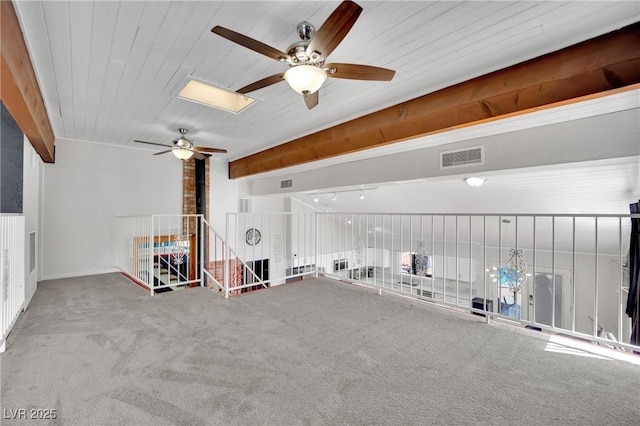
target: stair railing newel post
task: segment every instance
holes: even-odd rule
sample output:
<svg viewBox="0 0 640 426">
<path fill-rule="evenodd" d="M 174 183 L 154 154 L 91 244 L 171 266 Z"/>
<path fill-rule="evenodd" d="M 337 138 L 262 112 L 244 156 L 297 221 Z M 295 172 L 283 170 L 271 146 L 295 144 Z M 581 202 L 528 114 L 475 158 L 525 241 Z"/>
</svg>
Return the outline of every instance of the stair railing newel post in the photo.
<svg viewBox="0 0 640 426">
<path fill-rule="evenodd" d="M 314 255 L 315 259 L 314 263 L 315 267 L 315 275 L 313 275 L 317 278 L 319 276 L 318 271 L 318 258 L 319 244 L 318 237 L 319 239 L 318 222 L 318 214 L 319 213 L 316 212 L 312 213 L 314 218 L 314 233 L 315 249 L 315 253 Z"/>
<path fill-rule="evenodd" d="M 208 240 L 208 234 L 209 233 L 205 234 L 204 223 L 204 218 L 201 213 L 198 217 L 198 226 L 200 238 L 199 251 L 200 266 L 199 275 L 200 287 L 205 287 L 205 279 L 204 275 L 205 265 L 205 255 L 204 257 L 205 250 L 205 246 Z"/>
<path fill-rule="evenodd" d="M 148 260 L 147 283 L 149 287 L 150 295 L 154 296 L 154 258 L 154 249 L 155 251 L 154 242 L 154 235 L 156 215 L 152 215 L 151 218 L 149 231 L 148 238 Z"/>
<path fill-rule="evenodd" d="M 227 259 L 230 259 L 230 255 L 228 246 L 227 242 L 229 241 L 229 219 L 230 213 L 227 212 L 226 215 L 225 236 L 225 240 L 223 243 L 223 275 L 225 294 L 225 298 L 228 299 L 229 297 L 229 291 L 230 281 L 229 276 L 230 272 L 227 263 Z"/>
</svg>

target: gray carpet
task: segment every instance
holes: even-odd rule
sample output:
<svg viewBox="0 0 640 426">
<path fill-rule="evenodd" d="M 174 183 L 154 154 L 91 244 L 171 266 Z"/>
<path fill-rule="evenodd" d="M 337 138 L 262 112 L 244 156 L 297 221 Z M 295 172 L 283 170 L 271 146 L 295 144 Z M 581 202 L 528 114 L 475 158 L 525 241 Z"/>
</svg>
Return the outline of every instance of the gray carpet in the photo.
<svg viewBox="0 0 640 426">
<path fill-rule="evenodd" d="M 324 279 L 307 280 L 226 300 L 206 289 L 196 288 L 151 296 L 117 273 L 41 282 L 29 310 L 20 317 L 0 359 L 2 424 L 155 425 L 185 424 L 204 425 L 338 425 L 479 424 L 506 425 L 595 424 L 640 425 L 640 367 L 622 361 L 597 359 L 546 351 L 545 335 L 514 327 L 484 323 L 481 317 L 457 313 L 430 305 Z M 55 421 L 9 420 L 14 409 L 56 409 Z"/>
</svg>

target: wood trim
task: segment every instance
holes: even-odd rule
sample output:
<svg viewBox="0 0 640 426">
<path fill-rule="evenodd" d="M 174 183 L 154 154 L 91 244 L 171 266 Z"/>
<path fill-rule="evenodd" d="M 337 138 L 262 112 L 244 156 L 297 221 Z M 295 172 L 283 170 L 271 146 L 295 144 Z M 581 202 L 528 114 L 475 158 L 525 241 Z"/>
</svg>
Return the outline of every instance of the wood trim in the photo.
<svg viewBox="0 0 640 426">
<path fill-rule="evenodd" d="M 0 50 L 1 54 L 0 83 L 0 99 L 22 131 L 28 138 L 36 151 L 42 157 L 43 161 L 50 163 L 54 162 L 54 149 L 55 137 L 49 121 L 46 109 L 19 23 L 12 2 L 4 0 L 0 2 Z"/>
<path fill-rule="evenodd" d="M 632 90 L 640 83 L 640 22 L 622 29 L 516 65 L 419 97 L 309 135 L 288 142 L 229 163 L 229 177 L 233 179 L 324 159 L 463 127 L 556 106 L 560 103 L 576 102 L 586 97 L 603 96 L 614 90 Z"/>
</svg>

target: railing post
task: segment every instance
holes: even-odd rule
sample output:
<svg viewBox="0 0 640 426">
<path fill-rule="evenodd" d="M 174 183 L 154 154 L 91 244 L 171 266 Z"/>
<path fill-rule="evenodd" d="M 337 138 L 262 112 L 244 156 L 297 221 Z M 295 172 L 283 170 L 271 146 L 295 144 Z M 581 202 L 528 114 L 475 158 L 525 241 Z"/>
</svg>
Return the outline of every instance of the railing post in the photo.
<svg viewBox="0 0 640 426">
<path fill-rule="evenodd" d="M 154 235 L 155 215 L 151 215 L 149 226 L 149 231 L 148 238 L 149 236 L 148 245 L 149 249 L 148 256 L 148 263 L 147 278 L 151 296 L 155 295 L 154 294 L 154 261 L 153 263 L 155 246 L 154 245 Z"/>
<path fill-rule="evenodd" d="M 200 272 L 199 270 L 200 278 L 200 287 L 205 287 L 205 277 L 204 273 L 205 267 L 205 258 L 204 253 L 205 247 L 207 243 L 208 238 L 208 234 L 209 233 L 205 234 L 204 219 L 203 215 L 199 215 L 198 218 L 199 222 L 200 242 Z M 208 258 L 207 261 L 208 264 Z"/>
<path fill-rule="evenodd" d="M 315 268 L 315 273 L 314 277 L 317 278 L 319 274 L 318 273 L 318 261 L 319 241 L 318 220 L 318 213 L 316 212 L 311 214 L 315 215 L 314 216 L 315 220 L 314 230 L 315 250 L 314 262 Z"/>
<path fill-rule="evenodd" d="M 229 297 L 229 285 L 230 287 L 229 278 L 229 268 L 227 264 L 227 260 L 229 259 L 229 251 L 228 247 L 229 235 L 229 219 L 230 213 L 226 214 L 225 238 L 225 242 L 223 242 L 223 258 L 222 262 L 223 268 L 223 283 L 225 291 L 225 298 L 228 299 Z"/>
</svg>

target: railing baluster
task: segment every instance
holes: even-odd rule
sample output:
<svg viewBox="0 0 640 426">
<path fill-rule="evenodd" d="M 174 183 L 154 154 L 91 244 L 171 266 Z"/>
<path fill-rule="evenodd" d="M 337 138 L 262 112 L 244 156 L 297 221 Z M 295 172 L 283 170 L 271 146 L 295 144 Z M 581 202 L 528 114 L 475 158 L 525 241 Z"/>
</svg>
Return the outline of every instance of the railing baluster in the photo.
<svg viewBox="0 0 640 426">
<path fill-rule="evenodd" d="M 575 216 L 572 219 L 572 234 L 573 238 L 572 247 L 572 260 L 571 283 L 572 298 L 571 301 L 571 331 L 574 332 L 576 331 L 576 276 L 575 272 L 576 262 L 576 225 Z"/>
<path fill-rule="evenodd" d="M 446 302 L 446 296 L 447 274 L 448 273 L 447 266 L 447 257 L 446 242 L 447 232 L 446 227 L 447 217 L 445 214 L 443 217 L 443 233 L 442 231 L 443 239 L 443 302 L 447 303 Z"/>
<path fill-rule="evenodd" d="M 551 324 L 554 329 L 556 326 L 556 305 L 555 307 L 556 299 L 556 265 L 555 260 L 556 260 L 555 237 L 555 225 L 556 217 L 552 215 L 552 301 Z"/>
<path fill-rule="evenodd" d="M 472 307 L 472 300 L 473 274 L 472 267 L 473 263 L 472 246 L 472 233 L 473 225 L 471 216 L 468 216 L 469 220 L 469 236 L 468 240 L 469 250 L 469 267 L 468 274 L 469 272 L 468 286 L 469 292 L 468 297 L 468 301 L 469 307 Z"/>
<path fill-rule="evenodd" d="M 491 317 L 487 312 L 488 310 L 487 305 L 487 301 L 489 296 L 488 294 L 487 277 L 490 266 L 487 262 L 487 239 L 486 220 L 486 216 L 483 216 L 483 258 L 486 271 L 483 275 L 484 293 L 483 300 L 484 298 L 483 310 L 486 312 L 485 317 L 487 322 L 489 322 Z"/>
<path fill-rule="evenodd" d="M 459 266 L 459 217 L 457 214 L 455 217 L 455 273 L 456 291 L 456 295 L 455 302 L 456 306 L 459 305 L 459 279 L 460 275 Z"/>
<path fill-rule="evenodd" d="M 435 215 L 431 215 L 431 251 L 432 257 L 431 290 L 431 298 L 435 300 L 435 288 L 436 272 L 435 249 Z"/>
<path fill-rule="evenodd" d="M 618 341 L 622 341 L 623 315 L 625 310 L 623 307 L 623 261 L 622 254 L 623 250 L 622 243 L 622 218 L 618 216 L 618 246 L 619 250 L 618 265 L 618 290 L 617 288 L 618 295 L 618 299 L 617 308 L 618 312 L 617 319 L 617 333 L 616 333 Z"/>
<path fill-rule="evenodd" d="M 599 259 L 598 253 L 599 249 L 598 242 L 598 219 L 596 216 L 594 225 L 595 241 L 594 257 L 595 259 L 595 269 L 594 308 L 594 324 L 593 328 L 594 332 L 593 336 L 598 336 L 598 323 L 599 291 L 599 267 L 598 263 Z"/>
<path fill-rule="evenodd" d="M 537 267 L 537 234 L 536 230 L 537 226 L 537 217 L 533 216 L 533 239 L 532 243 L 533 249 L 533 269 L 532 273 L 533 283 L 533 288 L 532 292 L 533 298 L 533 322 L 535 325 L 536 321 L 536 283 L 537 277 L 536 273 Z"/>
</svg>

